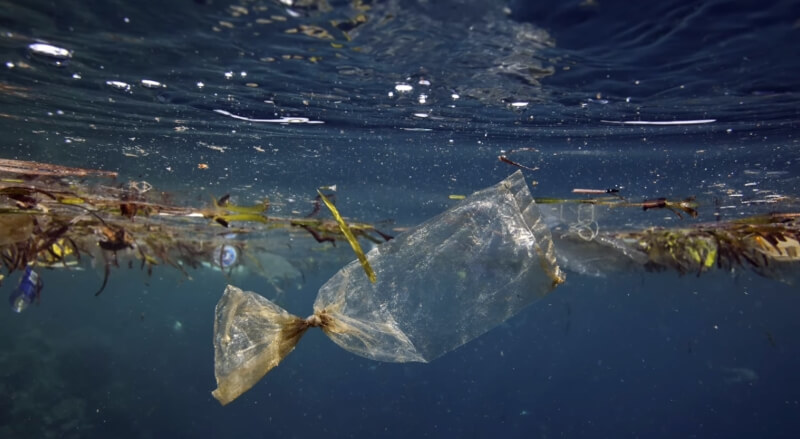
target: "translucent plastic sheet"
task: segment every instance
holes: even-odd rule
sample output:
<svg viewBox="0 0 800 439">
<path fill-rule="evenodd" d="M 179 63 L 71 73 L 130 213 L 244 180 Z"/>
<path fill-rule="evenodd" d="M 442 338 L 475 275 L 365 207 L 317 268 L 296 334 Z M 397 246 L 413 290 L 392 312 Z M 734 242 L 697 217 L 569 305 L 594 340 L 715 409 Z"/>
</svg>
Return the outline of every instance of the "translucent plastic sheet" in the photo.
<svg viewBox="0 0 800 439">
<path fill-rule="evenodd" d="M 500 324 L 526 306 L 544 296 L 565 279 L 556 262 L 549 230 L 542 220 L 520 171 L 496 185 L 475 193 L 460 204 L 369 252 L 367 257 L 377 276 L 377 283 L 371 283 L 358 261 L 353 261 L 331 278 L 319 291 L 312 315 L 306 319 L 293 316 L 261 296 L 229 285 L 216 308 L 215 331 L 215 371 L 218 387 L 212 394 L 225 405 L 250 388 L 289 353 L 308 327 L 320 327 L 336 343 L 347 350 L 370 359 L 393 362 L 430 361 L 464 344 Z"/>
</svg>

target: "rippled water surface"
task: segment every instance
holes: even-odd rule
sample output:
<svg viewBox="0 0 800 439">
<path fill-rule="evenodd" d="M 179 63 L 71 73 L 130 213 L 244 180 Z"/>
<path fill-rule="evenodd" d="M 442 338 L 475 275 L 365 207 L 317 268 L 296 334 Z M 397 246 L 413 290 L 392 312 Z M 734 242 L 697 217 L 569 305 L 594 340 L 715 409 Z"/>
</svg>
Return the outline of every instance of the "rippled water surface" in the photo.
<svg viewBox="0 0 800 439">
<path fill-rule="evenodd" d="M 337 204 L 349 216 L 404 228 L 421 222 L 457 203 L 450 196 L 470 193 L 500 181 L 518 168 L 497 159 L 504 154 L 524 167 L 536 197 L 569 197 L 573 188 L 620 188 L 630 199 L 698 197 L 700 217 L 680 219 L 670 213 L 604 211 L 601 227 L 665 226 L 800 209 L 800 147 L 797 136 L 800 107 L 800 2 L 698 1 L 629 2 L 616 0 L 544 1 L 463 0 L 87 1 L 0 1 L 0 157 L 118 171 L 121 178 L 149 182 L 190 203 L 227 193 L 242 204 L 269 197 L 278 210 L 305 209 L 319 186 L 337 185 Z M 677 276 L 671 273 L 620 274 L 599 279 L 575 273 L 563 287 L 495 330 L 429 365 L 375 363 L 344 352 L 319 333 L 310 334 L 284 363 L 235 403 L 221 408 L 213 398 L 212 311 L 227 281 L 217 273 L 198 273 L 191 282 L 165 269 L 147 279 L 130 271 L 114 275 L 104 296 L 91 297 L 103 273 L 51 270 L 41 305 L 21 315 L 3 312 L 0 329 L 0 437 L 305 437 L 322 434 L 339 437 L 795 437 L 800 431 L 798 288 L 748 273 Z M 305 316 L 319 286 L 352 256 L 336 251 L 327 263 L 319 264 L 284 303 L 291 311 Z M 239 284 L 268 296 L 275 293 L 256 278 L 245 277 Z"/>
</svg>

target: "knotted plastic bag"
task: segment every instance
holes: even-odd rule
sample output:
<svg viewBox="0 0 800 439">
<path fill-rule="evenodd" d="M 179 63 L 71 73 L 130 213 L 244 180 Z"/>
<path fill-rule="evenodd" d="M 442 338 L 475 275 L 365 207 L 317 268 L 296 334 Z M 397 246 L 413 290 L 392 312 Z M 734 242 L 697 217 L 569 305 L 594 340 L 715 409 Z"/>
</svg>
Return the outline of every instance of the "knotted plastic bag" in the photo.
<svg viewBox="0 0 800 439">
<path fill-rule="evenodd" d="M 304 332 L 311 327 L 319 327 L 337 344 L 349 351 L 367 358 L 390 362 L 431 361 L 497 326 L 529 304 L 543 297 L 565 279 L 557 266 L 550 231 L 542 220 L 520 171 L 498 184 L 475 193 L 458 205 L 369 252 L 366 257 L 377 275 L 377 283 L 371 283 L 357 260 L 348 264 L 321 287 L 314 305 L 314 313 L 306 319 L 296 317 L 259 295 L 229 285 L 216 307 L 214 335 L 216 389 L 212 393 L 224 406 L 250 388 L 292 351 Z"/>
</svg>

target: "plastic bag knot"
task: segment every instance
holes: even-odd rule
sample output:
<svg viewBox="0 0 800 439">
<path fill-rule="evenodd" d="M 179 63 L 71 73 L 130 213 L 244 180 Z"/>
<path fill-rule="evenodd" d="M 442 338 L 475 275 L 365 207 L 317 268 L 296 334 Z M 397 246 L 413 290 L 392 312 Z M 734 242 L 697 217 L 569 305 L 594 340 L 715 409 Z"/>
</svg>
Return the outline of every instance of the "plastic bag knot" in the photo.
<svg viewBox="0 0 800 439">
<path fill-rule="evenodd" d="M 318 316 L 315 314 L 310 315 L 305 321 L 309 328 L 310 327 L 320 327 L 322 324 L 322 319 Z"/>
</svg>

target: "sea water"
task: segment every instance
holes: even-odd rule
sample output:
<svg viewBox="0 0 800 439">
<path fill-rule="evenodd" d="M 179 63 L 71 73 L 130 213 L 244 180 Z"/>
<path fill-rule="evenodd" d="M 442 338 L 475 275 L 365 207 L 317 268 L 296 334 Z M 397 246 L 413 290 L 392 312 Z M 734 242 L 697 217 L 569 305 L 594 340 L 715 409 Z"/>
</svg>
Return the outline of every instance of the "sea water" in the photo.
<svg viewBox="0 0 800 439">
<path fill-rule="evenodd" d="M 571 197 L 572 188 L 618 189 L 629 199 L 698 197 L 700 218 L 679 218 L 670 211 L 610 210 L 597 219 L 602 230 L 685 225 L 775 211 L 798 211 L 800 148 L 797 140 L 800 43 L 800 8 L 796 2 L 704 1 L 627 2 L 619 1 L 336 0 L 322 1 L 4 1 L 0 2 L 0 157 L 119 171 L 121 181 L 147 182 L 193 205 L 227 194 L 243 204 L 268 197 L 282 209 L 306 212 L 319 187 L 337 185 L 337 206 L 348 217 L 400 229 L 422 222 L 458 202 L 457 198 L 496 183 L 519 168 L 498 160 L 502 154 L 524 167 L 535 197 Z M 102 281 L 102 269 L 42 270 L 42 301 L 18 315 L 7 309 L 0 321 L 0 435 L 5 437 L 336 437 L 795 437 L 800 429 L 798 288 L 740 270 L 700 276 L 637 272 L 595 277 L 570 272 L 564 285 L 499 328 L 429 364 L 383 364 L 347 354 L 318 333 L 310 333 L 297 351 L 238 401 L 223 408 L 213 399 L 213 310 L 229 279 L 212 268 L 190 272 L 192 279 L 160 266 L 150 276 L 137 270 L 115 270 L 103 295 L 93 296 Z M 309 309 L 317 289 L 352 256 L 307 255 L 322 260 L 282 295 L 282 304 L 297 314 Z M 234 279 L 238 286 L 272 297 L 277 292 L 261 278 L 244 274 Z M 784 205 L 762 205 L 767 194 L 790 197 Z M 4 280 L 2 294 L 10 294 L 19 278 Z"/>
</svg>

